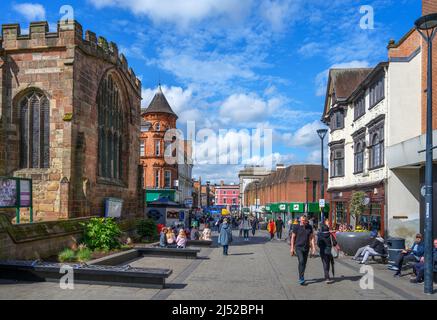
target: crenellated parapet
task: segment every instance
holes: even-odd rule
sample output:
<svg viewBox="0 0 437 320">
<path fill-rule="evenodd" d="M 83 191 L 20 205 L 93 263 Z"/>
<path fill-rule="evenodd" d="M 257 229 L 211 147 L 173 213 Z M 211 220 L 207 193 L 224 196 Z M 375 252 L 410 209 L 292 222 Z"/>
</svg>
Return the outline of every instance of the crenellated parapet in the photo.
<svg viewBox="0 0 437 320">
<path fill-rule="evenodd" d="M 109 42 L 103 37 L 98 37 L 93 31 L 85 31 L 85 38 L 83 35 L 83 29 L 80 23 L 71 20 L 69 21 L 60 21 L 57 26 L 57 30 L 53 32 L 49 32 L 49 26 L 47 21 L 35 22 L 30 23 L 28 34 L 22 34 L 20 24 L 3 24 L 2 27 L 0 41 L 0 55 L 5 51 L 22 51 L 39 49 L 40 50 L 48 50 L 51 48 L 60 48 L 64 47 L 67 49 L 78 48 L 87 54 L 104 60 L 120 68 L 136 90 L 138 94 L 141 94 L 141 83 L 131 68 L 130 68 L 124 55 L 119 53 L 117 45 L 113 42 Z"/>
</svg>

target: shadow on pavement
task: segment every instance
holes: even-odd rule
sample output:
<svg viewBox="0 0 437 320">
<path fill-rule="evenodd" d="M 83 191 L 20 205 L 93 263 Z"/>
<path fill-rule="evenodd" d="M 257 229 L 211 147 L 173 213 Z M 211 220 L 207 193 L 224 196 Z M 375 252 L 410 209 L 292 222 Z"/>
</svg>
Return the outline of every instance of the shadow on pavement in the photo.
<svg viewBox="0 0 437 320">
<path fill-rule="evenodd" d="M 333 284 L 335 283 L 339 283 L 344 281 L 357 282 L 363 277 L 361 276 L 351 276 L 345 277 L 347 276 L 343 276 L 339 277 L 335 277 L 331 278 L 333 282 Z M 308 285 L 314 284 L 326 282 L 324 278 L 320 278 L 318 279 L 308 279 L 305 284 Z"/>
</svg>

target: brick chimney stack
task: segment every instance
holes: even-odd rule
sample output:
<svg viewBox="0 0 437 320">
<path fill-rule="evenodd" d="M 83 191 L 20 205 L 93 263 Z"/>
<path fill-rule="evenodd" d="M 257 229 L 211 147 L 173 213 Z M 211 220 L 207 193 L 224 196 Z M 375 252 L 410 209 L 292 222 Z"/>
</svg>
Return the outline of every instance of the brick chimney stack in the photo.
<svg viewBox="0 0 437 320">
<path fill-rule="evenodd" d="M 437 13 L 437 0 L 422 0 L 422 14 L 425 15 L 433 13 Z"/>
</svg>

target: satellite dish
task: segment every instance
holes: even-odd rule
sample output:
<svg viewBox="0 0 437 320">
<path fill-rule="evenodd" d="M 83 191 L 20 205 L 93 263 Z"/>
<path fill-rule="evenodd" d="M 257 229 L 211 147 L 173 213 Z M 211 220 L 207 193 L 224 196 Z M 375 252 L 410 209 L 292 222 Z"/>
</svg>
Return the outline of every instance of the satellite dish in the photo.
<svg viewBox="0 0 437 320">
<path fill-rule="evenodd" d="M 370 202 L 370 198 L 369 197 L 365 197 L 363 200 L 363 204 L 367 206 Z"/>
</svg>

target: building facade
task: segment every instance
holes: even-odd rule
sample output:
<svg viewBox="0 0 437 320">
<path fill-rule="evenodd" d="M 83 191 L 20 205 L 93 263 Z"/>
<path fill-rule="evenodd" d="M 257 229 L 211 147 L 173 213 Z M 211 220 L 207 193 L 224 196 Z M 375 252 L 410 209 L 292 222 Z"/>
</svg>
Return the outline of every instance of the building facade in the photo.
<svg viewBox="0 0 437 320">
<path fill-rule="evenodd" d="M 226 185 L 222 181 L 221 184 L 215 188 L 215 204 L 219 206 L 224 206 L 228 207 L 229 210 L 231 207 L 238 208 L 240 204 L 240 191 L 239 193 L 240 188 L 239 185 Z"/>
<path fill-rule="evenodd" d="M 164 141 L 166 132 L 171 129 L 176 129 L 176 123 L 178 116 L 174 113 L 162 91 L 160 86 L 149 106 L 142 112 L 141 141 L 141 163 L 144 169 L 143 173 L 144 177 L 144 189 L 149 190 L 175 189 L 178 177 L 178 163 L 168 163 L 164 157 L 172 155 L 169 146 L 170 142 Z M 170 155 L 167 153 L 170 151 Z"/>
<path fill-rule="evenodd" d="M 280 167 L 275 171 L 266 176 L 257 183 L 253 182 L 248 185 L 245 190 L 244 201 L 244 206 L 250 209 L 251 212 L 255 212 L 258 206 L 259 210 L 264 209 L 267 205 L 275 203 L 300 203 L 305 204 L 307 203 L 318 202 L 321 197 L 321 165 L 293 165 L 285 168 Z M 324 181 L 326 190 L 327 180 L 328 182 L 327 170 L 325 169 Z"/>
<path fill-rule="evenodd" d="M 421 191 L 424 186 L 425 174 L 425 158 L 426 138 L 425 133 L 426 129 L 427 79 L 427 44 L 418 32 L 413 28 L 408 32 L 397 42 L 391 41 L 388 47 L 388 53 L 390 64 L 389 110 L 388 115 L 390 129 L 388 138 L 387 161 L 389 171 L 387 188 L 388 202 L 388 219 L 390 236 L 406 238 L 409 243 L 413 241 L 416 233 L 424 231 L 424 198 Z M 437 2 L 430 0 L 423 0 L 423 15 L 437 12 Z M 437 142 L 437 99 L 434 94 L 433 101 L 433 140 Z M 433 182 L 435 188 L 437 188 L 437 153 L 434 149 Z M 437 235 L 437 209 L 434 205 L 433 220 L 433 234 Z M 437 54 L 435 51 L 432 58 L 434 67 L 433 72 L 434 77 L 437 76 Z M 437 40 L 434 40 L 433 46 L 437 46 Z M 436 191 L 433 200 L 437 201 Z M 433 90 L 437 89 L 434 81 Z"/>
<path fill-rule="evenodd" d="M 387 176 L 385 153 L 387 142 L 387 127 L 386 123 L 387 111 L 387 101 L 386 96 L 388 81 L 388 63 L 382 63 L 373 69 L 330 69 L 323 121 L 329 126 L 329 176 L 328 191 L 331 204 L 331 218 L 334 224 L 362 225 L 368 228 L 375 228 L 384 233 L 385 229 L 385 187 Z M 357 221 L 348 208 L 354 192 L 364 192 L 367 211 Z"/>
<path fill-rule="evenodd" d="M 241 196 L 240 203 L 240 207 L 245 206 L 247 202 L 245 196 L 246 195 L 245 190 L 248 185 L 253 182 L 262 180 L 265 177 L 272 173 L 272 170 L 261 166 L 256 166 L 246 165 L 244 169 L 240 171 L 238 175 L 239 179 L 239 191 Z M 242 210 L 242 208 L 239 209 Z"/>
<path fill-rule="evenodd" d="M 83 39 L 83 27 L 75 21 L 59 22 L 57 32 L 49 32 L 47 22 L 30 23 L 29 35 L 22 35 L 18 24 L 3 25 L 0 48 L 0 176 L 31 178 L 33 182 L 33 204 L 35 220 L 47 220 L 104 214 L 104 198 L 113 197 L 124 200 L 122 217 L 141 215 L 142 210 L 138 152 L 139 146 L 141 83 L 129 67 L 124 56 L 118 54 L 117 45 L 88 31 Z"/>
<path fill-rule="evenodd" d="M 178 163 L 178 186 L 179 198 L 181 203 L 185 204 L 189 202 L 193 208 L 196 205 L 193 198 L 194 188 L 194 182 L 192 178 L 193 165 L 192 154 L 192 141 L 183 141 L 182 144 L 183 149 L 178 151 L 183 155 L 183 162 Z"/>
</svg>

